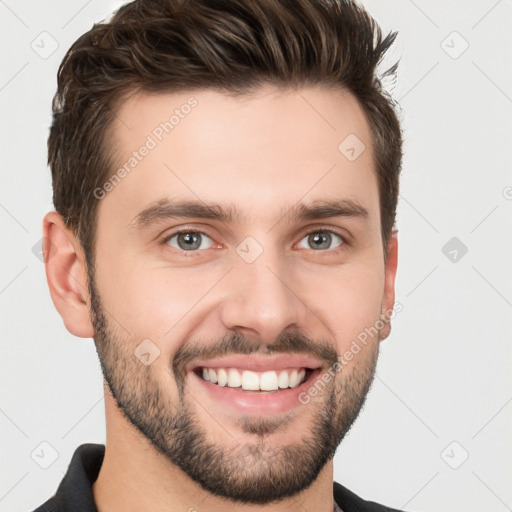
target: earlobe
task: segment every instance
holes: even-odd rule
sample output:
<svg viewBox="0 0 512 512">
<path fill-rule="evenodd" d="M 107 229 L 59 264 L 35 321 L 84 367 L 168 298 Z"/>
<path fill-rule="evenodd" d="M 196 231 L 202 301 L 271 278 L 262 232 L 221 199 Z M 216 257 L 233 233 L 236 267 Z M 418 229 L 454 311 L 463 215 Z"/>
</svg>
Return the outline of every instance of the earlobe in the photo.
<svg viewBox="0 0 512 512">
<path fill-rule="evenodd" d="M 393 230 L 389 239 L 387 247 L 387 254 L 385 268 L 385 276 L 384 291 L 381 312 L 381 321 L 385 324 L 381 330 L 381 341 L 385 339 L 390 335 L 391 329 L 391 318 L 393 311 L 395 300 L 395 283 L 398 260 L 398 230 Z"/>
<path fill-rule="evenodd" d="M 93 337 L 94 331 L 89 312 L 90 299 L 88 289 L 88 279 L 85 258 L 79 242 L 73 232 L 65 224 L 61 216 L 56 212 L 49 212 L 43 219 L 43 251 L 47 280 L 53 303 L 61 316 L 68 331 L 79 337 Z"/>
</svg>

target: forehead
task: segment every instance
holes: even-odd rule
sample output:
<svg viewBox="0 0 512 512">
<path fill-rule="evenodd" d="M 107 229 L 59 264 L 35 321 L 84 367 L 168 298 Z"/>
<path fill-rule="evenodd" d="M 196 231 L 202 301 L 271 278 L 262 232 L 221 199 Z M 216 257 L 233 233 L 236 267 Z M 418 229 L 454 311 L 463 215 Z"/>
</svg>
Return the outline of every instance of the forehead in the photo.
<svg viewBox="0 0 512 512">
<path fill-rule="evenodd" d="M 247 95 L 235 97 L 211 90 L 162 94 L 138 93 L 123 103 L 112 126 L 114 161 L 114 182 L 100 208 L 107 209 L 114 204 L 132 220 L 134 214 L 152 203 L 167 198 L 193 199 L 233 205 L 241 212 L 258 213 L 258 220 L 275 220 L 275 216 L 300 201 L 306 203 L 321 199 L 350 199 L 362 204 L 373 216 L 378 216 L 378 190 L 373 161 L 370 129 L 365 116 L 356 99 L 346 91 L 311 87 L 294 90 L 283 90 L 269 86 Z"/>
</svg>

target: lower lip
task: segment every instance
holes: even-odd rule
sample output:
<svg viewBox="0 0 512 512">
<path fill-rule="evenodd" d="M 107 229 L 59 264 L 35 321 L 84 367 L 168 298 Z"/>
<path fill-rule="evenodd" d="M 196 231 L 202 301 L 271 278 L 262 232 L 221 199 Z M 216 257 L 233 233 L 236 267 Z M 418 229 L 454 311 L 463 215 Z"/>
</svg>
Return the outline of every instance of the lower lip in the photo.
<svg viewBox="0 0 512 512">
<path fill-rule="evenodd" d="M 226 405 L 240 413 L 250 414 L 269 415 L 286 412 L 299 405 L 303 405 L 299 400 L 299 395 L 312 387 L 322 371 L 316 368 L 311 374 L 307 380 L 297 387 L 269 392 L 253 392 L 242 391 L 241 388 L 231 388 L 227 386 L 220 386 L 204 380 L 195 373 L 190 371 L 190 376 L 199 382 L 199 384 L 214 400 Z"/>
</svg>

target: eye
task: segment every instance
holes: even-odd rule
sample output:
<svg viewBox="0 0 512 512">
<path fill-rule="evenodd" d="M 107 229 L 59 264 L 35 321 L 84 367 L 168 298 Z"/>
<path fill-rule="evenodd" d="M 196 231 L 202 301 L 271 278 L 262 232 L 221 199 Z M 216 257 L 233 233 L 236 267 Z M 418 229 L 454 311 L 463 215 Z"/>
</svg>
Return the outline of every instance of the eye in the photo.
<svg viewBox="0 0 512 512">
<path fill-rule="evenodd" d="M 193 251 L 211 248 L 213 242 L 211 238 L 202 232 L 196 231 L 180 231 L 171 235 L 165 239 L 165 243 L 174 248 L 185 251 Z"/>
<path fill-rule="evenodd" d="M 319 250 L 333 249 L 342 245 L 345 243 L 342 237 L 332 231 L 324 230 L 318 230 L 310 233 L 302 239 L 298 246 L 301 248 Z M 337 244 L 336 247 L 332 247 L 333 243 Z"/>
</svg>

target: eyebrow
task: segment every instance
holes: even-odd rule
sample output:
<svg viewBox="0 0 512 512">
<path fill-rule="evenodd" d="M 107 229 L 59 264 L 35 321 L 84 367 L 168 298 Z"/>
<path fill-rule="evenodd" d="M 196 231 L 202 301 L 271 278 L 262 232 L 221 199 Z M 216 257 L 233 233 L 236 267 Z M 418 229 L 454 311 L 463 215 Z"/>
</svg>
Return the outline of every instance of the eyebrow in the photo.
<svg viewBox="0 0 512 512">
<path fill-rule="evenodd" d="M 336 217 L 346 217 L 366 220 L 370 217 L 367 209 L 358 203 L 352 200 L 344 199 L 346 200 L 336 200 L 316 201 L 310 204 L 306 204 L 302 203 L 290 209 L 287 215 L 298 220 L 312 220 Z"/>
<path fill-rule="evenodd" d="M 232 204 L 224 206 L 217 203 L 208 202 L 197 200 L 180 200 L 172 201 L 166 198 L 153 203 L 135 216 L 129 225 L 137 229 L 142 230 L 167 220 L 190 218 L 214 220 L 224 223 L 241 222 L 246 217 Z M 337 217 L 353 218 L 366 221 L 370 217 L 367 209 L 357 202 L 349 199 L 335 200 L 328 200 L 317 200 L 309 204 L 301 203 L 282 210 L 279 221 L 286 217 L 291 221 L 301 221 L 323 219 Z"/>
<path fill-rule="evenodd" d="M 182 218 L 197 218 L 221 221 L 222 222 L 232 222 L 241 217 L 232 204 L 225 207 L 215 203 L 208 203 L 197 200 L 188 200 L 172 201 L 168 199 L 162 199 L 146 208 L 137 215 L 130 224 L 138 229 L 145 229 L 154 224 L 167 220 Z"/>
</svg>

